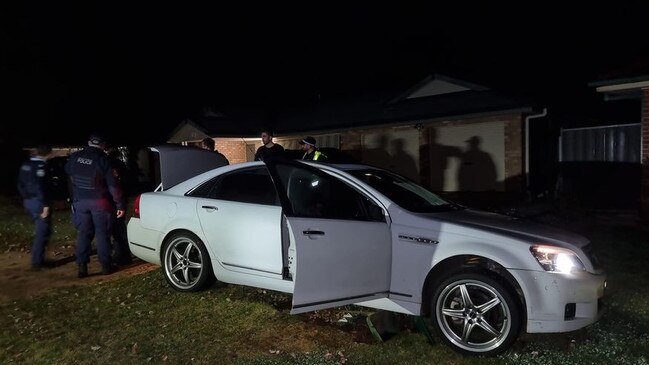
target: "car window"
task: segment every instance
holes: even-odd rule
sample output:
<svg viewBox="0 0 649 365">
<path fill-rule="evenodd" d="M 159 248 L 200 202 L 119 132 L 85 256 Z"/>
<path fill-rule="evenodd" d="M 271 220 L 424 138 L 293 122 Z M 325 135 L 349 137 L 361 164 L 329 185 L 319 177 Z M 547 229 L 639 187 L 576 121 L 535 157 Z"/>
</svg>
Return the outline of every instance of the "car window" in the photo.
<svg viewBox="0 0 649 365">
<path fill-rule="evenodd" d="M 265 167 L 256 167 L 247 169 L 230 172 L 212 179 L 193 190 L 189 195 L 215 199 L 267 205 L 280 205 L 277 193 L 267 170 Z"/>
<path fill-rule="evenodd" d="M 382 210 L 367 197 L 335 177 L 322 172 L 318 172 L 290 165 L 278 164 L 276 168 L 285 189 L 293 211 L 293 215 L 299 217 L 335 219 L 372 221 L 385 221 Z"/>
<path fill-rule="evenodd" d="M 218 181 L 220 177 L 221 176 L 217 176 L 217 177 L 211 179 L 206 182 L 205 182 L 188 192 L 186 195 L 191 196 L 198 197 L 202 197 L 206 198 L 209 197 L 210 193 L 215 186 Z"/>
<path fill-rule="evenodd" d="M 391 200 L 401 207 L 411 212 L 422 213 L 441 212 L 462 209 L 461 207 L 442 198 L 423 187 L 399 175 L 382 170 L 374 169 L 361 169 L 357 170 L 348 170 L 347 172 L 377 190 Z"/>
</svg>

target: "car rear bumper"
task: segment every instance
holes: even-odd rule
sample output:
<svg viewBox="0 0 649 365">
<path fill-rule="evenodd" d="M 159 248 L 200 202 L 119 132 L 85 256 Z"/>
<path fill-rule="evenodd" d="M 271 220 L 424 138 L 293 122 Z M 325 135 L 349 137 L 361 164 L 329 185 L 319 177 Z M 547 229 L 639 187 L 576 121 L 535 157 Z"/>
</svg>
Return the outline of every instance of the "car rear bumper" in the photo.
<svg viewBox="0 0 649 365">
<path fill-rule="evenodd" d="M 567 274 L 520 270 L 509 270 L 521 285 L 525 296 L 527 311 L 527 333 L 566 332 L 576 330 L 591 324 L 598 320 L 603 310 L 602 300 L 606 285 L 606 274 L 597 275 L 586 272 L 571 273 Z"/>
<path fill-rule="evenodd" d="M 160 264 L 160 246 L 156 243 L 160 242 L 160 232 L 142 227 L 140 218 L 131 218 L 128 223 L 127 228 L 127 235 L 131 252 L 137 257 L 145 261 L 153 263 Z"/>
</svg>

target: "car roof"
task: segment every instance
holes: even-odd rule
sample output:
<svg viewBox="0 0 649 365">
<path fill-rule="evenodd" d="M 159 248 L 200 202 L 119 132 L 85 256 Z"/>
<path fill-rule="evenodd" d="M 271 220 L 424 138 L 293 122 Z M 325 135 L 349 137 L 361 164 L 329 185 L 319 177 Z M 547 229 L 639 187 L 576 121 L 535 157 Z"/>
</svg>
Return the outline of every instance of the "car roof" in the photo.
<svg viewBox="0 0 649 365">
<path fill-rule="evenodd" d="M 183 146 L 171 144 L 159 145 L 149 147 L 149 149 L 158 155 L 160 172 L 160 180 L 158 189 L 163 190 L 168 190 L 178 185 L 183 185 L 204 173 L 227 165 L 227 161 L 220 155 L 210 151 L 194 147 Z M 341 171 L 346 171 L 360 169 L 379 169 L 372 166 L 355 163 L 327 163 L 299 160 L 293 160 L 326 170 L 331 168 Z M 264 164 L 258 161 L 233 165 L 229 166 L 231 170 Z"/>
<path fill-rule="evenodd" d="M 359 164 L 331 164 L 330 166 L 336 167 L 337 169 L 345 171 L 363 169 L 373 169 L 380 170 L 380 168 L 369 165 Z"/>
</svg>

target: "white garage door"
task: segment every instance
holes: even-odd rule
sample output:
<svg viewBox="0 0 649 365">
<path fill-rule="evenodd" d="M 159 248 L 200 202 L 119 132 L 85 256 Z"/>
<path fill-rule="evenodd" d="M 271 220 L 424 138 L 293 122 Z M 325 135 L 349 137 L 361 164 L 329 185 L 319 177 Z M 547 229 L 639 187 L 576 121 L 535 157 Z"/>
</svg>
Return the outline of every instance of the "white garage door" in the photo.
<svg viewBox="0 0 649 365">
<path fill-rule="evenodd" d="M 419 132 L 413 128 L 413 130 L 397 131 L 366 134 L 362 136 L 362 162 L 371 165 L 387 169 L 398 173 L 409 178 L 414 181 L 420 182 L 419 167 Z"/>
</svg>

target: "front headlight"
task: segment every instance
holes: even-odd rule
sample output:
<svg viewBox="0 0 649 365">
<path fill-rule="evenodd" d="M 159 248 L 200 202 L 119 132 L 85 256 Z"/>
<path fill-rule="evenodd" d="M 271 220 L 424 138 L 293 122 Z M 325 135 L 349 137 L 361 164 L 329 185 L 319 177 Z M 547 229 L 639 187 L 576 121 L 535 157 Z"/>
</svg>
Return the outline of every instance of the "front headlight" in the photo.
<svg viewBox="0 0 649 365">
<path fill-rule="evenodd" d="M 545 271 L 568 273 L 574 270 L 585 270 L 585 267 L 582 262 L 574 252 L 568 249 L 552 246 L 537 245 L 531 247 L 530 250 L 532 254 Z"/>
</svg>

